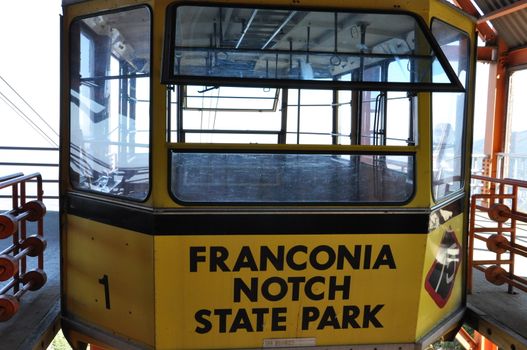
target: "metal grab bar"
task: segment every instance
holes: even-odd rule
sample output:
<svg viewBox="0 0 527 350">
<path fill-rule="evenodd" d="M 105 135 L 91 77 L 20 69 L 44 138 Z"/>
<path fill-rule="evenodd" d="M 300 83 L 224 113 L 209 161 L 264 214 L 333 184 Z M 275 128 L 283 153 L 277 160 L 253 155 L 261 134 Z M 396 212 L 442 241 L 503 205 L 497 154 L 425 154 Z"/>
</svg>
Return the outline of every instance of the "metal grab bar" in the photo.
<svg viewBox="0 0 527 350">
<path fill-rule="evenodd" d="M 518 210 L 518 192 L 522 189 L 527 189 L 527 181 L 511 179 L 498 179 L 477 175 L 473 175 L 471 180 L 482 181 L 483 193 L 473 194 L 471 198 L 471 204 L 469 234 L 469 253 L 467 277 L 467 292 L 472 293 L 472 280 L 473 268 L 484 272 L 487 280 L 496 285 L 508 284 L 508 292 L 512 293 L 514 287 L 527 293 L 527 279 L 515 275 L 515 264 L 517 255 L 527 257 L 527 247 L 517 243 L 517 228 L 518 222 L 527 223 L 527 214 Z M 488 250 L 496 255 L 494 259 L 474 260 L 474 245 L 476 240 L 485 242 Z M 487 213 L 495 227 L 475 227 L 476 211 Z M 509 254 L 509 259 L 503 259 L 502 254 Z M 503 233 L 508 233 L 510 238 L 505 237 Z M 508 265 L 508 271 L 501 266 Z M 491 233 L 488 237 L 481 233 Z M 509 220 L 511 224 L 505 225 Z"/>
<path fill-rule="evenodd" d="M 27 175 L 19 173 L 0 177 L 0 189 L 11 188 L 12 198 L 12 209 L 0 214 L 0 239 L 12 238 L 12 244 L 0 253 L 0 281 L 8 281 L 0 290 L 0 321 L 6 321 L 12 318 L 19 308 L 21 298 L 29 291 L 34 291 L 39 289 L 45 284 L 47 279 L 44 269 L 44 252 L 46 245 L 43 235 L 43 219 L 47 210 L 43 203 L 42 176 L 38 173 Z M 27 201 L 26 184 L 30 182 L 37 182 L 37 192 L 34 196 L 37 200 Z M 27 221 L 36 222 L 37 234 L 27 236 Z M 35 257 L 37 261 L 37 268 L 29 271 L 27 267 L 27 257 Z"/>
</svg>

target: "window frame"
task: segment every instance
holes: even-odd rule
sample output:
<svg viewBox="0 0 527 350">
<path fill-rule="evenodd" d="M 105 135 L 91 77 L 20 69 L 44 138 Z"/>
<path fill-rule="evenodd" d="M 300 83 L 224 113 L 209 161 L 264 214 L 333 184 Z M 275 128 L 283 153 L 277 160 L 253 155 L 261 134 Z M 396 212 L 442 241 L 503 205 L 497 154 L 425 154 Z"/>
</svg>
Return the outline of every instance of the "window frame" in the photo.
<svg viewBox="0 0 527 350">
<path fill-rule="evenodd" d="M 208 78 L 207 85 L 218 85 L 248 87 L 264 87 L 268 86 L 280 88 L 296 88 L 300 87 L 312 89 L 329 89 L 370 90 L 374 91 L 383 90 L 418 92 L 440 91 L 461 92 L 465 90 L 436 41 L 424 20 L 418 14 L 403 10 L 394 11 L 388 10 L 340 9 L 322 9 L 309 6 L 300 8 L 304 11 L 311 11 L 333 13 L 360 13 L 394 15 L 404 15 L 412 17 L 426 39 L 431 49 L 435 54 L 450 81 L 450 84 L 429 82 L 411 83 L 395 83 L 385 82 L 381 83 L 356 81 L 349 82 L 339 81 L 317 81 L 273 79 L 230 78 Z M 174 47 L 175 27 L 177 8 L 182 6 L 223 7 L 263 9 L 292 10 L 288 7 L 257 4 L 253 6 L 224 3 L 213 3 L 193 2 L 187 0 L 179 2 L 175 2 L 168 5 L 166 13 L 163 56 L 162 60 L 161 83 L 167 85 L 198 85 L 203 83 L 203 76 L 194 76 L 176 75 L 174 71 L 175 52 Z"/>
<path fill-rule="evenodd" d="M 68 182 L 71 189 L 82 192 L 105 197 L 139 203 L 145 203 L 151 195 L 152 191 L 152 170 L 153 166 L 152 147 L 153 137 L 152 133 L 153 121 L 153 94 L 154 86 L 152 76 L 152 70 L 147 74 L 141 77 L 148 78 L 149 94 L 148 121 L 149 128 L 148 143 L 148 189 L 143 198 L 136 198 L 128 196 L 115 194 L 89 189 L 79 187 L 73 183 L 72 178 L 73 171 L 71 166 L 72 162 L 71 149 L 71 130 L 72 110 L 69 106 L 67 114 L 68 124 L 68 144 L 64 146 L 67 152 Z M 71 57 L 75 52 L 71 49 L 76 46 L 72 28 L 78 22 L 82 20 L 99 16 L 124 12 L 131 11 L 138 9 L 144 9 L 148 12 L 149 20 L 149 55 L 150 65 L 153 61 L 153 40 L 154 22 L 153 10 L 151 6 L 147 4 L 138 4 L 140 5 L 127 6 L 115 9 L 101 11 L 82 15 L 74 17 L 69 24 L 67 33 L 68 37 L 68 63 L 67 96 L 68 106 L 72 103 L 71 95 L 73 74 L 78 74 L 78 72 L 73 72 L 73 67 Z M 79 39 L 78 49 L 80 55 L 80 41 Z M 111 80 L 116 78 L 110 75 Z M 79 87 L 81 82 L 79 81 Z"/>
<path fill-rule="evenodd" d="M 439 22 L 455 30 L 460 34 L 465 35 L 468 44 L 466 50 L 466 56 L 468 60 L 467 65 L 467 70 L 465 80 L 465 90 L 461 93 L 464 93 L 463 116 L 461 140 L 462 144 L 460 157 L 461 161 L 460 176 L 460 188 L 446 195 L 436 197 L 434 189 L 434 173 L 433 169 L 434 165 L 433 158 L 433 141 L 434 115 L 433 110 L 434 102 L 433 93 L 431 93 L 430 104 L 430 173 L 431 185 L 430 187 L 432 199 L 436 204 L 447 202 L 458 196 L 465 191 L 467 170 L 471 165 L 467 166 L 466 153 L 469 148 L 467 145 L 467 132 L 470 95 L 469 97 L 469 85 L 472 83 L 471 78 L 472 61 L 475 56 L 471 58 L 472 46 L 473 44 L 469 34 L 465 31 L 437 17 L 432 17 L 430 24 L 430 33 L 435 22 Z"/>
<path fill-rule="evenodd" d="M 385 206 L 402 206 L 410 203 L 416 195 L 417 189 L 416 181 L 417 177 L 417 173 L 415 169 L 417 165 L 417 155 L 415 147 L 408 150 L 400 150 L 404 147 L 397 147 L 399 150 L 387 151 L 386 148 L 395 146 L 389 146 L 382 150 L 375 150 L 371 147 L 360 147 L 363 148 L 372 148 L 372 150 L 368 150 L 358 151 L 356 146 L 334 147 L 294 147 L 286 149 L 281 148 L 271 149 L 267 148 L 263 149 L 258 147 L 245 148 L 241 147 L 218 147 L 211 149 L 209 144 L 202 147 L 196 147 L 196 144 L 188 144 L 183 147 L 179 144 L 170 144 L 167 153 L 168 175 L 168 192 L 173 201 L 179 205 L 188 206 L 198 206 L 203 207 L 207 206 L 230 207 L 263 207 L 267 206 L 278 207 L 297 207 L 301 206 L 310 207 L 333 207 L 337 206 L 344 207 Z M 278 155 L 282 154 L 293 155 L 297 154 L 302 155 L 341 155 L 372 156 L 407 156 L 410 161 L 408 165 L 413 167 L 412 173 L 406 178 L 412 180 L 412 191 L 404 201 L 377 201 L 365 202 L 351 201 L 347 202 L 341 201 L 309 201 L 298 202 L 262 201 L 243 202 L 237 201 L 188 201 L 178 198 L 172 189 L 173 185 L 172 155 L 175 153 L 242 154 L 269 154 Z"/>
</svg>

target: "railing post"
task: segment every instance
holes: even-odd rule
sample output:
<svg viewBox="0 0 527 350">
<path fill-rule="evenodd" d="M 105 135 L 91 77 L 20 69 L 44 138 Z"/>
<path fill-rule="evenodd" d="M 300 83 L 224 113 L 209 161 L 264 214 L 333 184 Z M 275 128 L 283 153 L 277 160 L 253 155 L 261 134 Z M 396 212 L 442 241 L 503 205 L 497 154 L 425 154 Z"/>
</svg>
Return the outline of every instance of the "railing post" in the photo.
<svg viewBox="0 0 527 350">
<path fill-rule="evenodd" d="M 510 246 L 515 247 L 516 237 L 516 218 L 513 216 L 511 219 Z M 517 212 L 518 189 L 518 185 L 513 185 L 512 188 L 513 196 L 512 200 L 511 209 L 513 213 Z M 509 254 L 510 254 L 509 258 L 512 262 L 509 266 L 509 278 L 514 280 L 515 264 L 515 255 L 514 250 L 509 250 Z M 508 293 L 511 294 L 513 293 L 513 285 L 509 283 L 508 288 Z"/>
<path fill-rule="evenodd" d="M 476 208 L 476 195 L 473 195 L 471 199 L 470 217 L 469 228 L 469 236 L 468 259 L 467 266 L 468 264 L 467 273 L 467 293 L 470 294 L 472 293 L 472 281 L 473 275 L 472 271 L 473 263 L 474 239 L 475 218 Z"/>
</svg>

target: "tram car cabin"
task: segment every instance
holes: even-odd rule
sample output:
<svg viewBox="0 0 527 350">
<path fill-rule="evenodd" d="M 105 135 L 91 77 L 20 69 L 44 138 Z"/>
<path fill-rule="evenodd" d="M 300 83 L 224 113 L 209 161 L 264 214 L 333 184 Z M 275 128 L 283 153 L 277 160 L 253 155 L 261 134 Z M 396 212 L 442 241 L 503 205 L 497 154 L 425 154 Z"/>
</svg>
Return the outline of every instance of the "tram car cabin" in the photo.
<svg viewBox="0 0 527 350">
<path fill-rule="evenodd" d="M 372 349 L 387 346 L 399 349 L 423 348 L 457 327 L 464 311 L 467 202 L 476 38 L 473 20 L 445 1 L 340 0 L 199 1 L 147 0 L 63 0 L 62 41 L 62 151 L 61 156 L 62 328 L 74 350 L 93 344 L 106 349 L 242 349 L 275 348 Z"/>
</svg>

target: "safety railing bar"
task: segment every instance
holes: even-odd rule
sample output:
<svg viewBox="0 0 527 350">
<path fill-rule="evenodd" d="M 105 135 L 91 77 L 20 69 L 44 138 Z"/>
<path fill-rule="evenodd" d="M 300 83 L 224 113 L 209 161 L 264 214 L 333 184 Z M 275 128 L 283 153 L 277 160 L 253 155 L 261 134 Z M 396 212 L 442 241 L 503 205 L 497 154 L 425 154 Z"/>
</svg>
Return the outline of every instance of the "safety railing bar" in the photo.
<svg viewBox="0 0 527 350">
<path fill-rule="evenodd" d="M 477 232 L 481 233 L 488 232 L 511 232 L 513 229 L 509 227 L 505 227 L 501 228 L 497 227 L 491 228 L 481 227 L 477 227 L 479 228 L 474 228 L 473 232 Z"/>
<path fill-rule="evenodd" d="M 0 295 L 2 295 L 4 294 L 11 289 L 11 288 L 16 287 L 17 283 L 18 282 L 14 279 L 13 279 L 6 285 L 1 289 L 0 290 Z"/>
<path fill-rule="evenodd" d="M 513 244 L 501 243 L 499 246 L 504 248 L 508 250 L 508 251 L 512 253 L 521 255 L 525 257 L 527 257 L 527 249 L 523 248 L 524 249 L 519 249 L 512 245 Z"/>
<path fill-rule="evenodd" d="M 473 268 L 483 272 L 485 272 L 486 268 L 481 265 L 473 264 Z"/>
<path fill-rule="evenodd" d="M 59 180 L 46 180 L 42 179 L 42 183 L 45 184 L 49 184 L 54 183 L 58 184 L 59 182 Z M 29 180 L 27 181 L 26 182 L 26 183 L 35 184 L 39 183 L 38 182 L 37 180 Z"/>
<path fill-rule="evenodd" d="M 527 181 L 508 178 L 502 179 L 493 178 L 485 176 L 479 175 L 472 175 L 471 178 L 473 179 L 486 181 L 488 182 L 501 184 L 506 185 L 523 187 L 527 187 Z"/>
<path fill-rule="evenodd" d="M 512 199 L 514 195 L 510 194 L 473 194 L 472 196 L 474 200 L 483 199 Z"/>
<path fill-rule="evenodd" d="M 0 166 L 28 166 L 47 167 L 58 167 L 58 164 L 56 163 L 39 163 L 13 162 L 0 162 Z"/>
<path fill-rule="evenodd" d="M 489 208 L 484 206 L 478 205 L 476 204 L 475 208 L 480 211 L 487 212 L 488 212 Z"/>
<path fill-rule="evenodd" d="M 487 265 L 502 264 L 506 265 L 510 265 L 514 263 L 514 261 L 509 259 L 505 260 L 497 260 L 489 259 L 487 260 L 479 260 L 473 261 L 473 263 L 474 267 L 478 266 Z"/>
<path fill-rule="evenodd" d="M 14 251 L 17 247 L 15 244 L 13 244 L 3 250 L 0 254 L 1 255 L 9 254 Z"/>
<path fill-rule="evenodd" d="M 36 181 L 41 181 L 42 177 L 39 173 L 33 173 L 31 174 L 25 175 L 10 179 L 1 183 L 0 184 L 0 189 L 20 183 L 26 181 L 30 179 L 35 178 L 38 180 Z"/>
<path fill-rule="evenodd" d="M 504 184 L 512 186 L 521 187 L 526 187 L 527 189 L 527 181 L 523 180 L 509 178 L 505 178 L 504 180 L 503 178 Z"/>
<path fill-rule="evenodd" d="M 514 275 L 513 274 L 512 279 L 521 283 L 525 285 L 527 285 L 527 279 L 523 278 L 519 276 Z"/>
<path fill-rule="evenodd" d="M 527 247 L 520 245 L 516 243 L 511 243 L 512 247 L 518 251 L 525 252 L 523 253 L 527 254 Z"/>
<path fill-rule="evenodd" d="M 524 284 L 519 283 L 512 279 L 504 276 L 502 277 L 505 282 L 506 283 L 510 286 L 516 287 L 517 288 L 525 292 L 527 292 L 527 286 L 523 285 Z"/>
<path fill-rule="evenodd" d="M 527 222 L 527 215 L 526 213 L 515 210 L 512 210 L 510 213 L 510 217 L 523 222 Z"/>
<path fill-rule="evenodd" d="M 60 197 L 59 196 L 43 195 L 42 198 L 47 199 L 60 199 Z M 28 195 L 30 196 L 26 196 L 26 198 L 31 199 L 38 199 L 39 197 L 35 195 Z M 11 198 L 11 196 L 7 195 L 0 195 L 0 199 L 4 199 Z"/>
<path fill-rule="evenodd" d="M 467 283 L 467 293 L 470 294 L 472 293 L 473 267 L 474 267 L 473 263 L 474 255 L 474 232 L 475 224 L 476 208 L 476 204 L 475 200 L 470 200 L 470 216 L 469 225 L 468 250 L 467 269 L 466 273 L 467 273 L 466 279 Z"/>
<path fill-rule="evenodd" d="M 19 172 L 19 173 L 10 174 L 10 175 L 1 176 L 0 179 L 0 183 L 4 181 L 11 180 L 9 179 L 15 178 L 21 176 L 23 176 L 23 173 Z"/>
<path fill-rule="evenodd" d="M 0 150 L 20 150 L 39 151 L 59 151 L 59 148 L 49 147 L 24 147 L 6 146 L 0 146 Z"/>
<path fill-rule="evenodd" d="M 487 237 L 482 236 L 480 235 L 474 234 L 473 237 L 480 240 L 485 241 L 487 241 Z"/>
<path fill-rule="evenodd" d="M 47 179 L 42 179 L 42 183 L 59 183 L 59 180 Z M 29 180 L 25 182 L 29 183 L 36 183 L 39 181 L 35 180 Z"/>
<path fill-rule="evenodd" d="M 489 240 L 488 237 L 483 236 L 478 234 L 474 234 L 473 237 L 482 241 L 487 242 Z"/>
<path fill-rule="evenodd" d="M 42 179 L 42 183 L 59 183 L 59 180 Z M 37 181 L 35 180 L 31 180 L 27 181 L 27 183 L 37 183 Z"/>
</svg>

